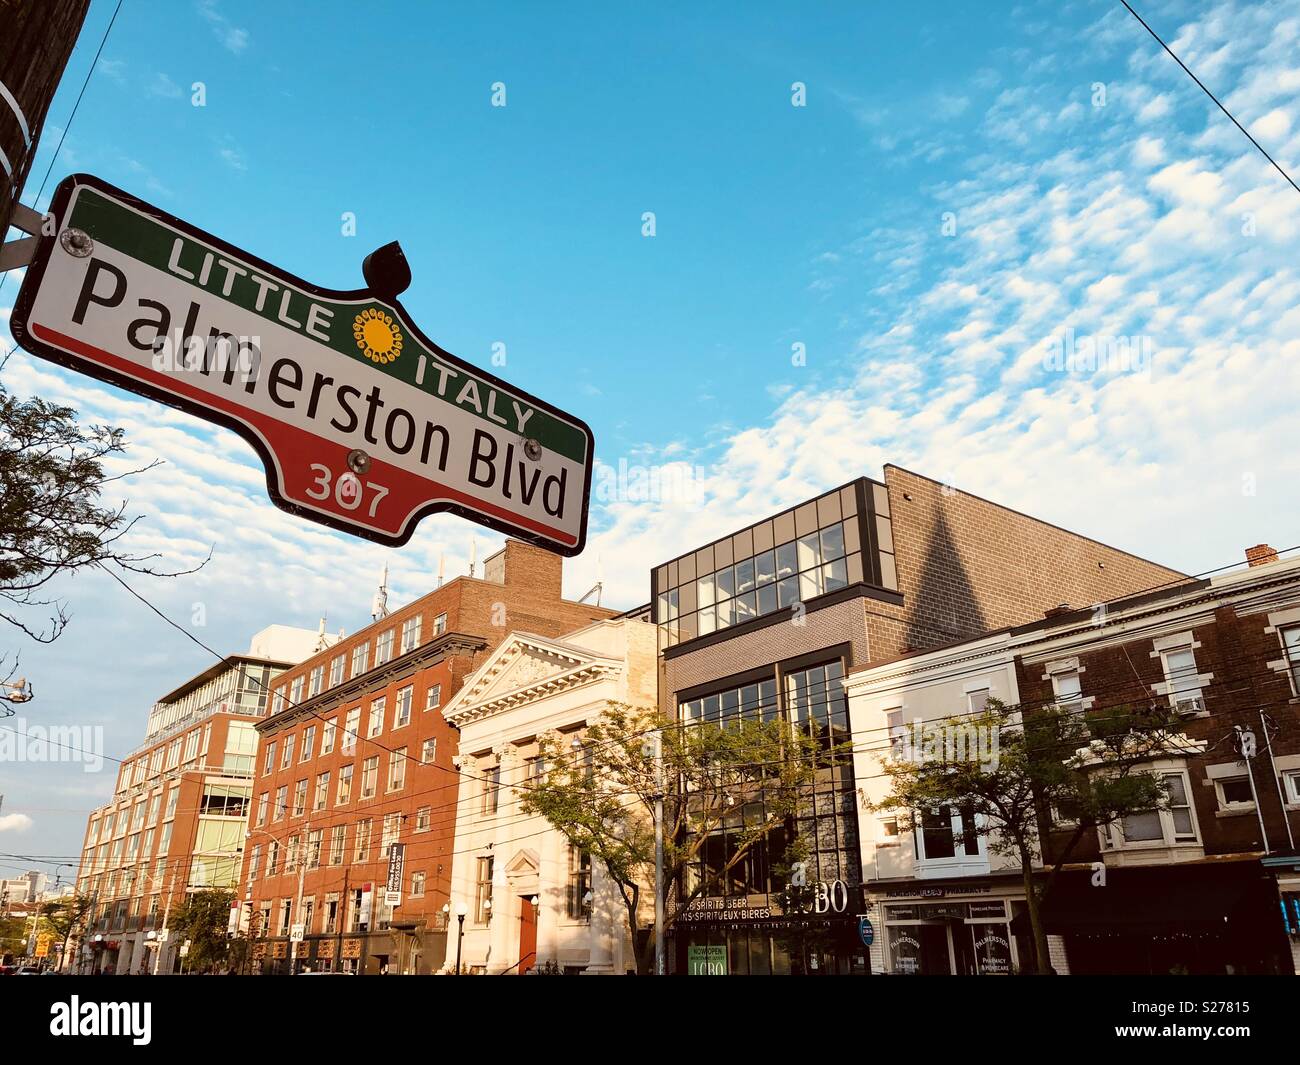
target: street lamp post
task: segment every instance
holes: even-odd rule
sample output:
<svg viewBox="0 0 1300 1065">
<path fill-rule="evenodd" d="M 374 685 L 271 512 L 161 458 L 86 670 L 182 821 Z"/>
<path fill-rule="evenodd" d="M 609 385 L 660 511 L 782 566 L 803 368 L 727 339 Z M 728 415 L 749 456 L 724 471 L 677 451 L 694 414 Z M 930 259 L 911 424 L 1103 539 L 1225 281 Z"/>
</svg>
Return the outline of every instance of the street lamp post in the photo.
<svg viewBox="0 0 1300 1065">
<path fill-rule="evenodd" d="M 467 912 L 467 907 L 463 902 L 456 905 L 456 912 L 458 923 L 458 932 L 455 975 L 461 975 L 461 958 L 464 929 L 464 923 Z"/>
</svg>

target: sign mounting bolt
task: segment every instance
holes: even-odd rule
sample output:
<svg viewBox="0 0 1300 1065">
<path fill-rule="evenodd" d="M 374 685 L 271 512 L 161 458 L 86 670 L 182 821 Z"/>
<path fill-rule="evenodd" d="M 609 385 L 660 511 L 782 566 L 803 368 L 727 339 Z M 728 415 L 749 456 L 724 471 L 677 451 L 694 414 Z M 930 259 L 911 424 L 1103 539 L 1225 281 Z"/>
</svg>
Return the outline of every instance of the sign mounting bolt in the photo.
<svg viewBox="0 0 1300 1065">
<path fill-rule="evenodd" d="M 523 445 L 523 449 L 525 454 L 528 459 L 535 462 L 541 460 L 543 448 L 536 439 L 529 438 L 524 440 Z"/>
<path fill-rule="evenodd" d="M 347 457 L 347 465 L 352 472 L 359 475 L 363 475 L 368 472 L 371 462 L 370 456 L 364 451 L 360 449 L 355 449 L 350 451 Z"/>
<path fill-rule="evenodd" d="M 60 244 L 67 253 L 75 257 L 82 258 L 88 257 L 94 250 L 94 243 L 90 236 L 83 230 L 69 227 L 60 232 Z"/>
</svg>

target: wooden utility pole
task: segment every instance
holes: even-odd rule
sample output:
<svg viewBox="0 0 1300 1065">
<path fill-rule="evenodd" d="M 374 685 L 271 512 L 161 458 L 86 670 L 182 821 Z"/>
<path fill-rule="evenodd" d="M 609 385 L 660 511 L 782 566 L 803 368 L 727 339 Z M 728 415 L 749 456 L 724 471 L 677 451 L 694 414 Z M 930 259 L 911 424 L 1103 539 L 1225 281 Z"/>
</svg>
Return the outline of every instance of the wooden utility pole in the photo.
<svg viewBox="0 0 1300 1065">
<path fill-rule="evenodd" d="M 0 241 L 8 229 L 14 208 L 32 165 L 39 137 L 51 102 L 87 13 L 90 0 L 0 0 Z"/>
</svg>

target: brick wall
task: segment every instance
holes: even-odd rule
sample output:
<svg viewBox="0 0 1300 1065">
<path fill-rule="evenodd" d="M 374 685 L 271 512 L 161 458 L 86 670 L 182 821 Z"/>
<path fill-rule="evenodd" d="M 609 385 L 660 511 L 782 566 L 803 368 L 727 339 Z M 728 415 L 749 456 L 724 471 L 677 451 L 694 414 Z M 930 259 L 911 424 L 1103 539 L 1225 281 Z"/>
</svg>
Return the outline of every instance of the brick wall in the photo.
<svg viewBox="0 0 1300 1065">
<path fill-rule="evenodd" d="M 1289 849 L 1286 816 L 1264 747 L 1260 710 L 1266 711 L 1277 731 L 1272 737 L 1273 755 L 1287 768 L 1300 768 L 1300 706 L 1282 663 L 1284 657 L 1277 633 L 1269 630 L 1269 610 L 1245 613 L 1210 592 L 1199 616 L 1180 621 L 1175 615 L 1161 625 L 1155 620 L 1135 638 L 1116 643 L 1110 628 L 1097 629 L 1093 647 L 1084 644 L 1061 654 L 1079 658 L 1082 695 L 1094 698 L 1093 709 L 1122 705 L 1169 704 L 1157 686 L 1165 681 L 1162 660 L 1152 655 L 1155 639 L 1164 634 L 1190 631 L 1198 646 L 1193 649 L 1198 673 L 1213 675 L 1202 687 L 1206 713 L 1183 719 L 1180 730 L 1191 739 L 1206 741 L 1207 753 L 1187 759 L 1190 795 L 1206 856 L 1261 852 L 1265 847 L 1255 809 L 1222 811 L 1208 767 L 1237 761 L 1233 726 L 1240 725 L 1254 732 L 1260 755 L 1253 763 L 1256 789 L 1271 850 Z M 1027 705 L 1051 701 L 1053 692 L 1040 657 L 1016 661 L 1021 700 Z M 1091 833 L 1070 856 L 1070 861 L 1093 861 L 1101 851 Z M 1300 811 L 1289 811 L 1293 831 L 1300 840 Z M 1291 592 L 1291 607 L 1300 607 L 1300 582 L 1296 580 Z M 1285 596 L 1270 607 L 1274 611 L 1286 606 Z"/>
<path fill-rule="evenodd" d="M 1080 608 L 1183 578 L 1178 571 L 1148 561 L 889 464 L 884 471 L 889 494 L 900 586 L 906 605 L 899 618 L 905 627 L 899 631 L 880 629 L 882 638 L 907 639 L 916 650 L 1039 618 L 1045 610 L 1065 602 Z M 872 656 L 878 660 L 900 651 L 878 646 Z"/>
<path fill-rule="evenodd" d="M 891 659 L 909 650 L 927 649 L 1041 617 L 1044 611 L 1066 601 L 1080 607 L 1182 579 L 1179 573 L 891 465 L 884 468 L 903 606 L 861 597 L 807 612 L 802 627 L 789 620 L 664 660 L 660 700 L 665 713 L 674 708 L 676 691 L 846 641 L 852 645 L 851 668 Z"/>
</svg>

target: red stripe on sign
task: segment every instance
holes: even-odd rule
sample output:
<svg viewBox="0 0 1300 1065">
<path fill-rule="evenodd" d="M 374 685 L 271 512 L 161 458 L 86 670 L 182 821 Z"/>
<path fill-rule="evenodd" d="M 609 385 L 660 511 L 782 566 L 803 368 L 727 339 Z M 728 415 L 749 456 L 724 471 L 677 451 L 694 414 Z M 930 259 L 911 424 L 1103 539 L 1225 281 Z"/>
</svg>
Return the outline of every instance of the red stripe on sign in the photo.
<svg viewBox="0 0 1300 1065">
<path fill-rule="evenodd" d="M 205 391 L 150 367 L 143 366 L 33 321 L 28 327 L 38 339 L 132 379 L 235 417 L 259 432 L 280 463 L 281 491 L 289 502 L 330 513 L 356 525 L 397 535 L 412 512 L 428 502 L 442 500 L 458 503 L 572 546 L 578 537 L 379 459 L 373 459 L 365 478 L 388 479 L 390 501 L 398 506 L 384 509 L 400 515 L 401 520 L 389 523 L 367 518 L 359 512 L 366 507 L 365 495 L 351 508 L 343 505 L 332 490 L 325 498 L 315 498 L 306 491 L 319 485 L 310 467 L 315 463 L 339 474 L 347 469 L 346 458 L 350 448 L 259 412 L 251 411 L 228 398 Z"/>
</svg>

